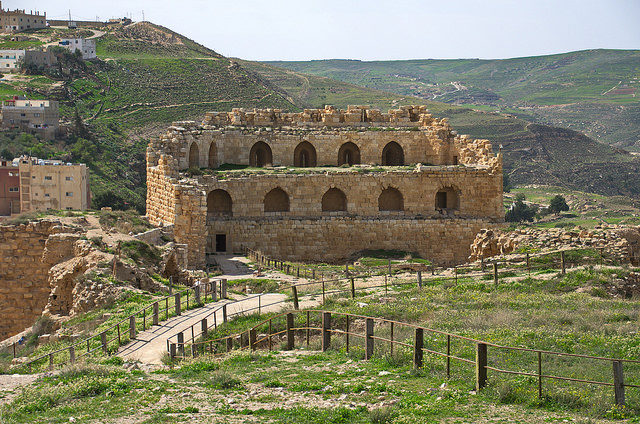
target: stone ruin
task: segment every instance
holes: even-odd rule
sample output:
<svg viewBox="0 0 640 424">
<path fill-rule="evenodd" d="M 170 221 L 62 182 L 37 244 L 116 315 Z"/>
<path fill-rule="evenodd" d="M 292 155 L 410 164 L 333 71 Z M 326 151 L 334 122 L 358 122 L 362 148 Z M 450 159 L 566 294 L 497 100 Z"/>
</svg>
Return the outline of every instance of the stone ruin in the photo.
<svg viewBox="0 0 640 424">
<path fill-rule="evenodd" d="M 271 256 L 289 260 L 342 261 L 361 249 L 382 249 L 411 251 L 440 264 L 464 263 L 477 232 L 503 222 L 502 183 L 502 155 L 493 153 L 491 142 L 458 135 L 444 119 L 434 119 L 424 106 L 409 106 L 384 112 L 364 106 L 351 106 L 344 111 L 328 106 L 323 109 L 308 109 L 298 113 L 287 113 L 274 109 L 234 109 L 230 112 L 208 112 L 202 122 L 174 122 L 161 137 L 151 141 L 147 149 L 147 212 L 149 220 L 156 225 L 173 225 L 175 241 L 188 246 L 187 259 L 189 268 L 202 268 L 207 262 L 207 255 L 218 252 L 240 252 L 245 248 L 258 249 Z"/>
</svg>

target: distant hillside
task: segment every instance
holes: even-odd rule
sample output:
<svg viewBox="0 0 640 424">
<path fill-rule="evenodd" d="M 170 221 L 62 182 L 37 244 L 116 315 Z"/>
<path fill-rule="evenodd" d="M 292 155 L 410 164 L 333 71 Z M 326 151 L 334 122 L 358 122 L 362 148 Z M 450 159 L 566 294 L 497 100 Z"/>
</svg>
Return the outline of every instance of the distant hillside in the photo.
<svg viewBox="0 0 640 424">
<path fill-rule="evenodd" d="M 530 121 L 566 127 L 583 132 L 599 141 L 640 152 L 640 50 L 589 50 L 563 54 L 498 60 L 461 59 L 457 60 L 432 60 L 378 61 L 366 62 L 354 60 L 324 60 L 301 62 L 267 62 L 293 71 L 325 77 L 365 87 L 444 102 L 467 105 L 484 110 L 498 110 L 514 114 Z"/>
</svg>

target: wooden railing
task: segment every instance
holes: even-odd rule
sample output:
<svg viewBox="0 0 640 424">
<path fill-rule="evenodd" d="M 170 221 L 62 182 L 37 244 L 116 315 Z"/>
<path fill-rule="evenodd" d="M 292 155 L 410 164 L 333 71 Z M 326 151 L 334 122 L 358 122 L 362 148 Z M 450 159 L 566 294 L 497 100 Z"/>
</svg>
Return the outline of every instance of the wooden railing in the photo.
<svg viewBox="0 0 640 424">
<path fill-rule="evenodd" d="M 624 382 L 623 363 L 639 369 L 640 360 L 594 356 L 502 345 L 408 323 L 383 318 L 320 310 L 308 310 L 283 313 L 269 318 L 243 332 L 208 340 L 190 342 L 170 342 L 171 358 L 178 359 L 206 354 L 221 355 L 236 349 L 245 350 L 267 349 L 272 350 L 275 343 L 281 343 L 288 350 L 294 349 L 301 335 L 304 346 L 309 347 L 312 334 L 320 337 L 320 348 L 323 352 L 330 349 L 333 335 L 343 336 L 346 353 L 354 347 L 353 338 L 358 338 L 366 360 L 373 358 L 375 344 L 387 344 L 392 355 L 396 346 L 411 349 L 414 369 L 423 368 L 424 353 L 444 358 L 444 369 L 447 377 L 451 376 L 452 361 L 475 368 L 475 384 L 477 391 L 486 388 L 489 372 L 535 377 L 538 397 L 543 398 L 543 382 L 556 380 L 591 385 L 613 387 L 615 404 L 625 405 L 625 388 L 640 388 L 640 385 Z M 557 359 L 566 366 L 566 361 L 577 359 L 609 363 L 612 370 L 611 379 L 607 381 L 552 374 L 543 370 L 543 366 Z M 490 347 L 498 357 L 500 352 L 515 351 L 530 354 L 533 358 L 530 362 L 535 368 L 534 372 L 502 368 L 490 365 Z M 354 331 L 354 323 L 364 321 L 363 332 Z M 400 329 L 410 330 L 411 336 L 407 337 L 397 336 Z M 295 317 L 302 315 L 303 321 L 295 325 Z M 434 346 L 436 338 L 440 339 L 441 350 Z M 386 325 L 388 329 L 386 338 L 381 333 Z M 460 351 L 454 353 L 454 347 Z"/>
<path fill-rule="evenodd" d="M 48 369 L 52 369 L 57 365 L 68 363 L 74 363 L 80 358 L 99 351 L 105 354 L 115 351 L 121 346 L 130 341 L 135 340 L 137 333 L 172 317 L 181 315 L 182 311 L 192 309 L 209 302 L 218 301 L 218 292 L 221 298 L 227 298 L 227 279 L 220 279 L 202 283 L 154 301 L 145 307 L 124 318 L 101 332 L 54 351 L 43 354 L 23 364 L 24 369 L 32 372 L 35 366 L 48 362 Z"/>
</svg>

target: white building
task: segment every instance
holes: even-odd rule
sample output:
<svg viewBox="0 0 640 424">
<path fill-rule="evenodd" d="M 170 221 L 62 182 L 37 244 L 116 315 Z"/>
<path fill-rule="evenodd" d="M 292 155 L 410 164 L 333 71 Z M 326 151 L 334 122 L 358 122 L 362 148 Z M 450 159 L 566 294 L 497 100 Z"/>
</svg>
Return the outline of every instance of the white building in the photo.
<svg viewBox="0 0 640 424">
<path fill-rule="evenodd" d="M 63 39 L 59 42 L 59 46 L 64 48 L 68 50 L 73 53 L 78 49 L 82 54 L 82 58 L 86 60 L 91 59 L 97 58 L 96 51 L 96 43 L 95 39 L 90 39 L 78 38 L 76 39 Z"/>
<path fill-rule="evenodd" d="M 11 72 L 17 72 L 19 69 L 19 62 L 24 59 L 25 54 L 25 50 L 0 50 L 0 72 L 4 73 Z"/>
</svg>

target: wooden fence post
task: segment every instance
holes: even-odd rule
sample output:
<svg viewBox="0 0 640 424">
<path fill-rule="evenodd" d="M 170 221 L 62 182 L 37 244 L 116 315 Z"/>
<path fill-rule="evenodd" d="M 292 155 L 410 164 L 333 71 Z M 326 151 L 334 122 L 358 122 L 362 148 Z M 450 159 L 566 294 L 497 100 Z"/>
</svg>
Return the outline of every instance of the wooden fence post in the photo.
<svg viewBox="0 0 640 424">
<path fill-rule="evenodd" d="M 351 295 L 352 299 L 355 298 L 355 284 L 354 279 L 352 276 L 350 279 L 351 291 Z"/>
<path fill-rule="evenodd" d="M 197 346 L 195 343 L 191 345 L 191 354 L 193 358 L 197 357 L 198 355 Z"/>
<path fill-rule="evenodd" d="M 170 351 L 169 349 L 170 356 L 172 359 L 176 357 L 176 345 L 175 343 L 171 343 L 170 346 Z"/>
<path fill-rule="evenodd" d="M 542 397 L 542 352 L 538 350 L 537 354 L 538 358 L 538 396 L 540 400 Z"/>
<path fill-rule="evenodd" d="M 153 307 L 153 315 L 152 319 L 153 325 L 158 325 L 159 321 L 159 306 L 158 302 L 154 302 Z"/>
<path fill-rule="evenodd" d="M 222 308 L 223 314 L 223 323 L 226 323 L 227 321 L 227 304 L 224 304 Z"/>
<path fill-rule="evenodd" d="M 494 279 L 494 284 L 497 288 L 499 280 L 498 279 L 498 263 L 496 262 L 493 263 Z"/>
<path fill-rule="evenodd" d="M 322 319 L 322 350 L 323 352 L 328 350 L 330 346 L 331 334 L 330 330 L 331 326 L 331 312 L 323 312 Z"/>
<path fill-rule="evenodd" d="M 457 286 L 458 282 L 458 275 L 457 266 L 454 266 L 454 273 L 455 283 Z"/>
<path fill-rule="evenodd" d="M 322 299 L 323 305 L 325 302 L 325 282 L 323 278 L 323 276 L 321 276 L 322 290 Z"/>
<path fill-rule="evenodd" d="M 177 334 L 177 338 L 178 350 L 179 354 L 184 357 L 184 334 L 185 333 L 181 332 Z"/>
<path fill-rule="evenodd" d="M 289 312 L 286 316 L 286 326 L 287 346 L 287 350 L 293 350 L 295 342 L 294 337 L 295 337 L 293 327 L 294 329 L 294 314 Z"/>
<path fill-rule="evenodd" d="M 106 332 L 104 332 L 100 333 L 102 349 L 104 354 L 107 354 L 107 336 Z"/>
<path fill-rule="evenodd" d="M 200 304 L 201 303 L 200 294 L 200 285 L 196 285 L 194 289 L 195 298 L 195 302 L 196 304 Z"/>
<path fill-rule="evenodd" d="M 207 318 L 203 318 L 201 321 L 201 329 L 202 337 L 205 338 L 207 337 L 208 333 L 208 327 Z"/>
<path fill-rule="evenodd" d="M 615 403 L 620 406 L 625 406 L 625 394 L 623 372 L 623 363 L 620 361 L 613 361 L 614 388 L 615 394 Z"/>
<path fill-rule="evenodd" d="M 49 369 L 51 372 L 54 368 L 54 355 L 55 354 L 51 353 L 49 355 Z"/>
<path fill-rule="evenodd" d="M 131 315 L 129 318 L 129 331 L 130 339 L 133 340 L 136 338 L 136 326 L 135 315 Z"/>
<path fill-rule="evenodd" d="M 249 344 L 250 348 L 252 351 L 256 350 L 257 330 L 254 328 L 249 330 Z"/>
<path fill-rule="evenodd" d="M 374 349 L 374 341 L 373 337 L 374 327 L 374 322 L 372 318 L 366 318 L 365 325 L 365 359 L 368 360 L 372 358 Z"/>
<path fill-rule="evenodd" d="M 180 293 L 176 293 L 174 297 L 175 301 L 175 308 L 176 316 L 180 316 L 181 314 L 181 306 L 180 301 L 181 303 L 181 298 Z"/>
<path fill-rule="evenodd" d="M 300 276 L 300 268 L 298 265 L 296 273 L 298 279 Z"/>
<path fill-rule="evenodd" d="M 212 300 L 213 302 L 217 302 L 218 298 L 217 289 L 217 283 L 218 282 L 214 281 L 212 282 L 211 283 L 211 287 L 210 285 Z"/>
<path fill-rule="evenodd" d="M 221 282 L 220 295 L 221 300 L 222 298 L 227 299 L 227 279 L 222 279 Z"/>
<path fill-rule="evenodd" d="M 530 254 L 528 253 L 526 253 L 526 262 L 527 270 L 530 277 L 531 272 L 530 263 Z"/>
<path fill-rule="evenodd" d="M 487 380 L 487 345 L 483 343 L 477 343 L 476 350 L 476 391 L 478 391 L 486 386 Z"/>
<path fill-rule="evenodd" d="M 297 287 L 296 285 L 292 285 L 293 301 L 294 305 L 294 309 L 297 310 L 299 309 L 299 303 Z"/>
<path fill-rule="evenodd" d="M 75 348 L 73 345 L 69 347 L 69 351 L 70 361 L 71 364 L 74 364 L 76 360 L 75 353 Z"/>
<path fill-rule="evenodd" d="M 227 352 L 230 352 L 233 348 L 233 339 L 231 337 L 227 337 L 226 342 L 226 348 Z"/>
<path fill-rule="evenodd" d="M 421 328 L 415 328 L 414 344 L 414 348 L 413 361 L 414 369 L 422 368 L 423 364 L 423 356 L 424 334 L 424 330 Z"/>
<path fill-rule="evenodd" d="M 564 275 L 566 274 L 565 255 L 565 252 L 563 251 L 561 251 L 560 260 L 561 258 L 561 274 Z"/>
<path fill-rule="evenodd" d="M 418 271 L 417 272 L 417 279 L 418 287 L 421 288 L 422 288 L 422 274 L 420 270 Z"/>
<path fill-rule="evenodd" d="M 392 273 L 391 268 L 391 258 L 388 258 L 388 274 L 390 277 Z"/>
</svg>

